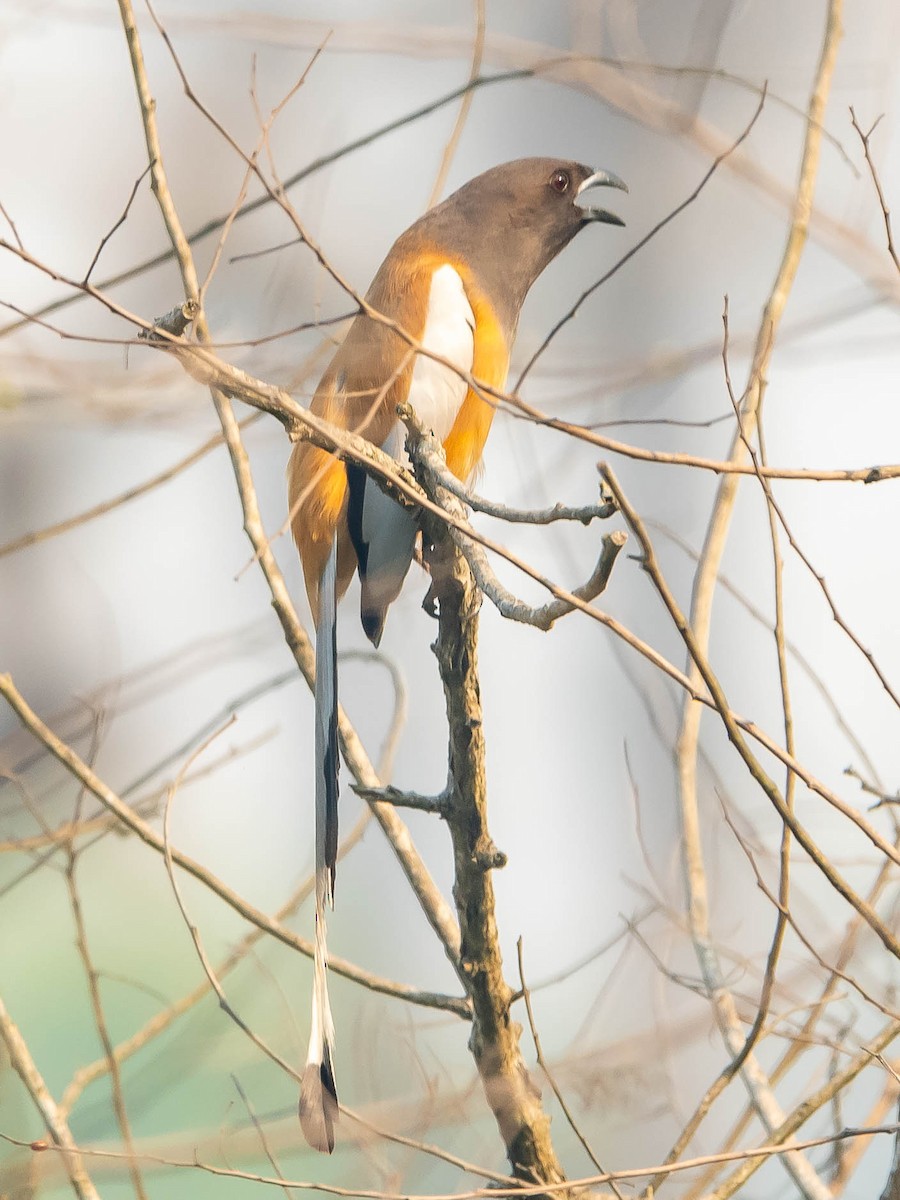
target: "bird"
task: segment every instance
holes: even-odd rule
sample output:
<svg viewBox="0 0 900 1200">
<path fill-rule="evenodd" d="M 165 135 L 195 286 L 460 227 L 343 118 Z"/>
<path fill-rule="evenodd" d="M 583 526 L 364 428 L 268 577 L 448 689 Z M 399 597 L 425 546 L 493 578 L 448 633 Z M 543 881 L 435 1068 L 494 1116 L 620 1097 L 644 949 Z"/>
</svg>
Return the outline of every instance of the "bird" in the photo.
<svg viewBox="0 0 900 1200">
<path fill-rule="evenodd" d="M 581 229 L 591 224 L 625 225 L 613 212 L 578 202 L 591 188 L 628 188 L 617 175 L 572 161 L 533 157 L 504 163 L 481 173 L 421 217 L 397 238 L 376 274 L 361 308 L 323 375 L 311 403 L 311 412 L 370 441 L 402 464 L 409 465 L 398 405 L 405 402 L 443 445 L 448 469 L 465 484 L 479 465 L 496 407 L 487 393 L 469 384 L 467 376 L 488 389 L 503 389 L 523 301 L 535 280 Z M 378 648 L 390 605 L 399 594 L 414 555 L 418 528 L 415 512 L 388 497 L 361 467 L 301 440 L 293 448 L 287 471 L 290 519 L 316 632 L 315 721 L 316 832 L 315 837 L 315 953 L 310 1042 L 301 1082 L 299 1113 L 303 1134 L 314 1149 L 331 1153 L 338 1107 L 334 1067 L 334 1029 L 327 988 L 326 904 L 333 907 L 337 842 L 338 778 L 336 608 L 356 572 L 360 580 L 360 618 L 365 635 Z M 444 361 L 415 352 L 418 345 Z"/>
</svg>

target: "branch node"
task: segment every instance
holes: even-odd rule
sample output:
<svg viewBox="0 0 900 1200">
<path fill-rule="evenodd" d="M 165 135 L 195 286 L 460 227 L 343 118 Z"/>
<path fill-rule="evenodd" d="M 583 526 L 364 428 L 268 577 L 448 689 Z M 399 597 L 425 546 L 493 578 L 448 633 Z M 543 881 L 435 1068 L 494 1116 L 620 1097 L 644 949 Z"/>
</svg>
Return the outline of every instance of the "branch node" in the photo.
<svg viewBox="0 0 900 1200">
<path fill-rule="evenodd" d="M 504 868 L 508 862 L 508 856 L 491 841 L 488 845 L 477 850 L 474 857 L 475 863 L 482 871 L 486 871 Z"/>
<path fill-rule="evenodd" d="M 169 341 L 173 338 L 181 338 L 189 325 L 196 319 L 200 312 L 200 303 L 193 299 L 188 299 L 155 320 L 151 330 L 142 329 L 138 334 L 138 339 L 155 343 L 164 343 Z"/>
</svg>

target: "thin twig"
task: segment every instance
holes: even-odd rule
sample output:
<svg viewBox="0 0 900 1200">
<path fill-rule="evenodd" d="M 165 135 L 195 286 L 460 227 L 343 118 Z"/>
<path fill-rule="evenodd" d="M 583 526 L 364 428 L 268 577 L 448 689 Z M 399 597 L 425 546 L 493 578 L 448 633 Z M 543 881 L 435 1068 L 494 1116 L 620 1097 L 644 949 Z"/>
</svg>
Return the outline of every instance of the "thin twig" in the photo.
<svg viewBox="0 0 900 1200">
<path fill-rule="evenodd" d="M 859 125 L 852 105 L 850 106 L 851 122 L 859 137 L 862 144 L 866 161 L 878 199 L 884 221 L 888 252 L 898 272 L 900 272 L 900 262 L 893 238 L 891 215 L 878 172 L 870 153 L 870 140 L 875 130 L 882 118 L 878 117 L 865 134 Z"/>
<path fill-rule="evenodd" d="M 259 1120 L 254 1108 L 237 1075 L 233 1073 L 231 1078 L 258 1135 L 264 1152 L 273 1169 L 279 1178 L 284 1180 L 284 1176 L 271 1149 L 263 1126 Z M 283 1186 L 283 1190 L 286 1196 L 290 1197 L 293 1191 L 287 1186 Z"/>
<path fill-rule="evenodd" d="M 102 238 L 85 274 L 83 282 L 88 283 L 92 273 L 106 244 L 127 219 L 131 206 L 137 194 L 138 188 L 150 171 L 149 164 L 135 181 L 122 214 L 111 228 Z"/>
<path fill-rule="evenodd" d="M 742 1076 L 764 1128 L 769 1131 L 782 1124 L 784 1115 L 765 1072 L 746 1046 L 733 998 L 724 983 L 711 936 L 697 781 L 698 749 L 702 708 L 685 696 L 677 747 L 678 781 L 688 908 L 692 939 L 723 1038 L 734 1062 L 742 1060 Z M 749 379 L 742 401 L 740 426 L 733 438 L 729 460 L 740 463 L 745 457 L 744 437 L 752 434 L 777 332 L 806 241 L 821 148 L 821 127 L 837 56 L 842 0 L 830 0 L 825 33 L 808 108 L 809 115 L 791 225 L 779 269 L 761 321 Z M 740 477 L 732 474 L 720 480 L 694 584 L 689 626 L 657 572 L 652 577 L 687 647 L 689 676 L 695 684 L 702 678 L 719 704 L 725 698 L 706 661 L 715 586 Z M 725 718 L 726 731 L 754 777 L 803 846 L 836 888 L 893 940 L 877 917 L 840 877 L 799 826 L 775 786 L 752 755 L 745 753 L 746 745 L 732 722 Z M 828 1200 L 828 1191 L 803 1155 L 789 1153 L 782 1161 L 802 1195 L 812 1200 Z M 681 1134 L 670 1156 L 678 1157 L 708 1108 Z M 647 555 L 649 543 L 641 542 Z"/>
<path fill-rule="evenodd" d="M 643 1178 L 664 1169 L 668 1173 L 695 1170 L 706 1165 L 744 1162 L 747 1178 L 772 1157 L 784 1153 L 784 1146 L 774 1141 L 751 1149 L 699 1156 L 664 1167 L 650 1166 L 629 1169 L 554 1183 L 512 1186 L 493 1186 L 465 1191 L 421 1194 L 408 1191 L 396 1192 L 330 1184 L 320 1181 L 282 1179 L 201 1162 L 197 1158 L 181 1159 L 149 1154 L 140 1154 L 141 1161 L 169 1168 L 192 1169 L 218 1177 L 244 1180 L 279 1187 L 283 1185 L 307 1191 L 320 1191 L 328 1195 L 361 1200 L 526 1200 L 546 1194 L 558 1194 L 577 1189 L 592 1188 L 608 1182 Z M 876 1127 L 847 1128 L 838 1132 L 796 1142 L 798 1151 L 831 1145 L 839 1140 L 895 1135 L 900 1126 L 896 1122 Z M 84 1157 L 120 1161 L 125 1157 L 120 1152 L 80 1146 L 77 1151 Z M 816 1109 L 827 1102 L 835 1085 L 834 1081 L 815 1095 Z M 31 1143 L 0 1132 L 0 1139 L 8 1144 L 25 1148 L 34 1148 Z M 802 1124 L 812 1113 L 796 1109 L 789 1121 Z M 859 1058 L 836 1081 L 842 1085 L 851 1071 L 859 1069 Z M 40 1151 L 53 1149 L 47 1146 L 39 1146 Z M 871 1061 L 870 1055 L 864 1055 L 865 1061 Z"/>
<path fill-rule="evenodd" d="M 74 751 L 54 735 L 26 703 L 9 676 L 0 674 L 0 691 L 20 719 L 64 767 L 146 844 L 160 853 L 164 853 L 163 839 L 90 770 Z M 200 863 L 181 852 L 170 848 L 172 860 L 215 893 L 244 918 L 308 957 L 314 956 L 312 943 L 300 937 L 247 902 Z M 375 976 L 338 957 L 329 956 L 329 969 L 376 991 L 430 1007 L 450 1011 L 466 1019 L 471 1016 L 466 1001 L 416 989 Z"/>
<path fill-rule="evenodd" d="M 235 416 L 227 397 L 211 383 L 211 393 L 230 454 L 244 514 L 244 527 L 259 558 L 262 571 L 272 592 L 274 605 L 295 658 L 311 689 L 315 678 L 314 655 L 308 638 L 298 623 L 283 579 L 265 537 L 249 465 Z M 118 0 L 127 32 L 147 143 L 153 165 L 154 184 L 180 268 L 187 301 L 198 299 L 197 276 L 188 242 L 169 193 L 159 151 L 154 108 L 129 0 Z M 416 851 L 406 827 L 391 806 L 375 805 L 373 809 L 433 929 L 439 936 L 449 959 L 458 970 L 458 930 L 451 912 Z M 344 754 L 358 783 L 377 786 L 378 782 L 356 734 L 343 713 L 339 713 L 339 728 Z M 190 99 L 248 163 L 247 157 L 195 97 L 172 45 L 166 42 Z M 201 343 L 209 337 L 203 312 L 199 312 L 195 327 Z M 288 208 L 281 192 L 276 198 L 282 208 Z M 251 164 L 270 192 L 270 187 L 255 165 Z"/>
<path fill-rule="evenodd" d="M 873 777 L 877 778 L 877 771 L 868 752 L 844 716 L 831 690 L 795 641 L 786 639 L 785 645 L 791 656 L 813 686 L 830 712 L 837 725 Z M 773 623 L 728 576 L 720 572 L 717 578 L 719 586 L 730 594 L 751 617 L 755 621 L 772 632 L 774 628 Z M 647 525 L 663 535 L 696 563 L 700 556 L 695 548 L 668 525 L 645 517 Z"/>
<path fill-rule="evenodd" d="M 210 438 L 199 447 L 165 470 L 111 498 L 83 511 L 77 515 L 14 539 L 0 546 L 0 558 L 30 546 L 57 536 L 89 522 L 165 484 L 198 462 L 213 450 L 222 445 L 224 440 L 220 432 Z M 241 421 L 241 428 L 246 429 L 259 420 L 261 414 L 255 413 Z"/>
<path fill-rule="evenodd" d="M 776 980 L 777 967 L 784 941 L 789 916 L 791 833 L 790 825 L 786 821 L 782 825 L 779 865 L 779 886 L 776 921 L 768 954 L 756 1017 L 746 1036 L 743 1046 L 734 1058 L 730 1068 L 732 1072 L 740 1068 L 761 1036 L 769 1010 Z M 778 517 L 769 482 L 760 479 L 766 502 L 773 562 L 775 618 L 773 631 L 782 703 L 785 750 L 793 757 L 795 750 L 790 688 L 785 645 L 783 566 L 778 534 Z M 728 353 L 728 301 L 726 295 L 723 316 L 723 367 L 727 390 L 737 421 L 741 425 L 741 412 L 732 387 Z M 765 444 L 762 418 L 763 400 L 761 395 L 757 412 L 757 430 L 760 446 L 759 459 L 751 446 L 747 446 L 754 464 L 766 462 Z M 785 774 L 784 797 L 785 808 L 793 815 L 797 775 L 789 768 Z"/>
<path fill-rule="evenodd" d="M 437 175 L 434 182 L 428 204 L 428 208 L 434 207 L 443 190 L 449 170 L 469 114 L 474 96 L 475 84 L 480 76 L 484 47 L 486 24 L 485 0 L 475 0 L 476 29 L 472 53 L 472 62 L 467 85 L 462 95 L 459 111 L 449 138 L 445 146 Z"/>
<path fill-rule="evenodd" d="M 0 201 L 0 213 L 6 221 L 9 226 L 18 247 L 24 250 L 24 245 L 18 231 L 15 223 L 4 205 Z"/>
<path fill-rule="evenodd" d="M 469 1174 L 479 1176 L 503 1187 L 514 1188 L 518 1182 L 512 1177 L 471 1162 L 460 1157 L 433 1143 L 428 1143 L 399 1134 L 365 1118 L 361 1114 L 342 1105 L 341 1110 L 342 1117 L 347 1117 L 361 1128 L 386 1140 L 441 1160 Z"/>
<path fill-rule="evenodd" d="M 125 1100 L 122 1079 L 103 1005 L 98 973 L 92 957 L 76 876 L 78 854 L 71 840 L 67 847 L 66 882 L 75 928 L 76 946 L 84 968 L 96 1030 L 101 1043 L 110 1080 L 113 1108 L 125 1150 L 129 1157 L 128 1171 L 137 1200 L 148 1200 L 139 1164 L 135 1156 L 135 1145 Z M 79 803 L 84 792 L 79 791 Z"/>
<path fill-rule="evenodd" d="M 542 1070 L 569 1124 L 595 1168 L 602 1174 L 605 1170 L 590 1145 L 571 1111 L 545 1058 L 539 1034 L 536 1026 L 531 999 L 531 994 L 524 977 L 523 951 L 523 940 L 520 936 L 517 940 L 517 957 L 522 999 L 525 1004 L 528 1021 L 538 1063 Z M 613 1180 L 610 1187 L 618 1200 L 624 1200 L 623 1194 Z"/>
<path fill-rule="evenodd" d="M 354 792 L 363 800 L 381 802 L 408 809 L 444 816 L 446 812 L 448 798 L 446 792 L 436 795 L 424 795 L 390 786 L 378 788 L 366 788 L 360 785 L 351 785 Z"/>
<path fill-rule="evenodd" d="M 844 770 L 844 774 L 857 780 L 862 791 L 876 798 L 876 803 L 870 806 L 870 812 L 883 806 L 900 805 L 900 792 L 888 793 L 862 777 L 855 768 L 849 766 Z"/>
<path fill-rule="evenodd" d="M 743 736 L 744 725 L 734 719 L 723 690 L 694 631 L 683 613 L 660 570 L 653 547 L 645 526 L 623 492 L 611 468 L 603 466 L 603 473 L 621 511 L 640 544 L 642 552 L 642 565 L 652 581 L 684 643 L 694 669 L 709 691 L 713 706 L 721 717 L 729 738 L 748 768 L 752 777 L 767 796 L 784 822 L 788 823 L 796 839 L 829 882 L 863 917 L 892 954 L 900 959 L 900 942 L 869 905 L 854 891 L 813 841 L 806 829 L 787 808 L 777 786 L 750 750 Z M 761 734 L 759 741 L 771 750 L 809 786 L 809 778 L 799 763 Z M 898 850 L 863 821 L 874 843 L 891 859 L 898 860 Z M 834 796 L 837 807 L 852 819 L 853 810 Z M 703 894 L 702 876 L 697 882 L 698 897 Z"/>
<path fill-rule="evenodd" d="M 130 1037 L 115 1047 L 113 1056 L 120 1065 L 144 1048 L 208 995 L 211 989 L 210 981 L 204 980 L 195 988 L 157 1013 Z M 104 1058 L 81 1067 L 76 1070 L 60 1101 L 60 1111 L 67 1115 L 85 1088 L 106 1074 L 109 1062 Z M 220 980 L 243 962 L 266 932 L 263 928 L 254 926 L 214 968 L 215 974 Z M 282 924 L 311 895 L 314 877 L 310 874 L 294 891 L 288 899 L 274 915 L 274 920 Z M 364 809 L 354 827 L 341 842 L 338 851 L 338 862 L 359 842 L 371 818 L 370 810 Z"/>
<path fill-rule="evenodd" d="M 193 942 L 196 953 L 210 986 L 217 996 L 221 1009 L 248 1038 L 272 1061 L 298 1084 L 303 1074 L 292 1066 L 249 1026 L 237 1012 L 226 996 L 224 990 L 206 953 L 197 927 L 191 920 L 175 873 L 169 833 L 171 810 L 183 775 L 212 742 L 226 730 L 235 718 L 233 718 L 209 737 L 184 764 L 182 771 L 168 790 L 163 819 L 163 854 L 167 872 L 177 905 Z"/>
<path fill-rule="evenodd" d="M 49 1133 L 60 1150 L 63 1166 L 78 1200 L 101 1200 L 84 1166 L 82 1152 L 75 1143 L 70 1130 L 36 1065 L 25 1040 L 0 997 L 0 1035 L 6 1047 L 10 1061 L 39 1112 Z M 32 1143 L 15 1141 L 4 1134 L 0 1134 L 6 1141 L 28 1148 Z"/>
<path fill-rule="evenodd" d="M 783 890 L 780 877 L 778 894 L 773 893 L 763 877 L 752 851 L 736 827 L 725 806 L 721 804 L 724 818 L 753 871 L 757 886 L 806 948 L 828 975 L 838 977 L 854 990 L 870 1005 L 892 1019 L 900 1018 L 899 1012 L 882 1003 L 867 991 L 857 979 L 836 965 L 827 963 L 810 940 L 803 932 L 783 896 Z M 808 1034 L 802 1037 L 797 1035 L 797 1042 L 808 1041 Z M 820 1001 L 813 1001 L 812 1007 L 817 1008 Z M 770 974 L 767 963 L 766 978 Z"/>
<path fill-rule="evenodd" d="M 749 135 L 762 112 L 768 90 L 764 87 L 759 97 L 757 106 L 750 120 L 736 140 L 716 157 L 693 191 L 661 220 L 606 272 L 580 295 L 563 317 L 558 320 L 525 365 L 518 378 L 512 392 L 518 393 L 533 367 L 563 327 L 575 318 L 585 301 L 614 275 L 658 234 L 694 203 L 718 169 L 741 145 Z"/>
</svg>

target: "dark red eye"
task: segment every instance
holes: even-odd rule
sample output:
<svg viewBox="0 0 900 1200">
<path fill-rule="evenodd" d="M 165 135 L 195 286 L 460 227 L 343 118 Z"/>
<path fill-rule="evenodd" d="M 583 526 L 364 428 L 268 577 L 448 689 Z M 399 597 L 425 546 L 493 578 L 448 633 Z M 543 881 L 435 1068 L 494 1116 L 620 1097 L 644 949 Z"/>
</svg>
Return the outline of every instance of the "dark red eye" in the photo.
<svg viewBox="0 0 900 1200">
<path fill-rule="evenodd" d="M 564 170 L 558 169 L 550 176 L 550 186 L 558 193 L 563 194 L 568 191 L 571 182 L 569 174 Z"/>
</svg>

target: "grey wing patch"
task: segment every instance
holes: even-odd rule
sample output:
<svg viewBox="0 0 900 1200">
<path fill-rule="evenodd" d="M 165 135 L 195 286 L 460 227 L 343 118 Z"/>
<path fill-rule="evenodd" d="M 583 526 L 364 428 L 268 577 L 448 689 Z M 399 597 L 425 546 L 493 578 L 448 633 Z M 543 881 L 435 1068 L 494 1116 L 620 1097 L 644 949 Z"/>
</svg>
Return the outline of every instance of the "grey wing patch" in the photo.
<svg viewBox="0 0 900 1200">
<path fill-rule="evenodd" d="M 414 513 L 386 496 L 374 481 L 360 471 L 361 483 L 351 480 L 348 507 L 348 523 L 358 559 L 361 584 L 361 620 L 366 635 L 375 646 L 379 645 L 388 608 L 399 594 L 413 558 L 418 526 Z M 398 422 L 382 445 L 383 450 L 399 461 L 408 463 L 404 447 L 405 430 Z"/>
</svg>

